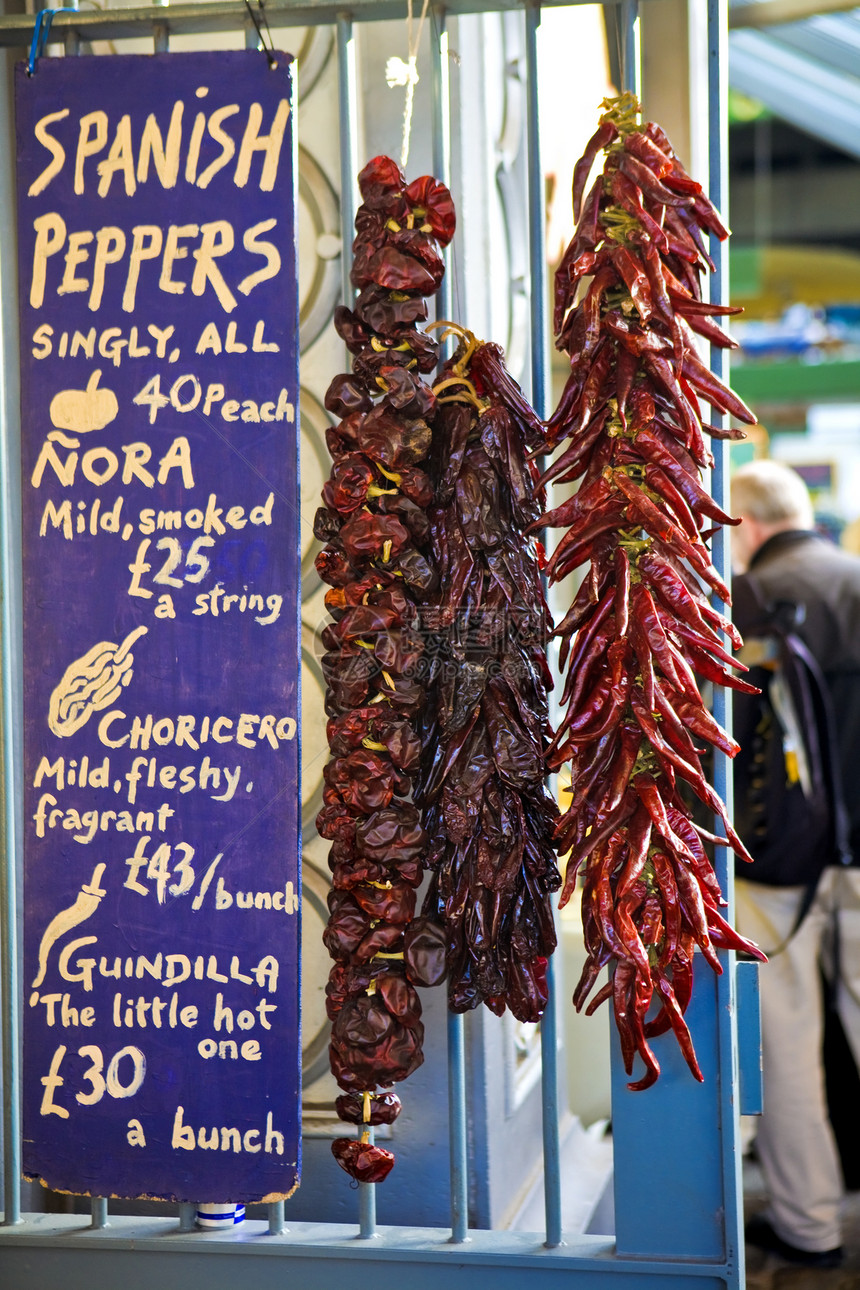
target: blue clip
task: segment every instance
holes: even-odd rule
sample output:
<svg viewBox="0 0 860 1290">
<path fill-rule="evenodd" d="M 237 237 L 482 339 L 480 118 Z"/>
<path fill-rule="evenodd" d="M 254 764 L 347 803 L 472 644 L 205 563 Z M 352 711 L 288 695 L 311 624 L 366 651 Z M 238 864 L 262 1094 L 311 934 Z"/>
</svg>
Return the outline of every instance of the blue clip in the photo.
<svg viewBox="0 0 860 1290">
<path fill-rule="evenodd" d="M 43 55 L 54 15 L 61 12 L 78 12 L 74 6 L 54 9 L 43 9 L 37 14 L 29 53 L 27 69 L 27 76 L 33 76 L 37 60 Z"/>
</svg>

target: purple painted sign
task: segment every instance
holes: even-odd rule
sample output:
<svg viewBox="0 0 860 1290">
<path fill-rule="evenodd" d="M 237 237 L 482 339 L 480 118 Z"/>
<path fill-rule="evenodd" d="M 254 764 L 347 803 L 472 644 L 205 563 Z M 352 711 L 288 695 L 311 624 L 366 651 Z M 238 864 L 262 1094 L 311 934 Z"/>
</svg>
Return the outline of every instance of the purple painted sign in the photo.
<svg viewBox="0 0 860 1290">
<path fill-rule="evenodd" d="M 191 1202 L 275 1199 L 289 1195 L 299 1178 L 299 716 L 296 228 L 291 62 L 250 52 L 40 60 L 32 78 L 19 65 L 16 87 L 20 256 L 25 654 L 25 1171 L 53 1188 L 92 1195 L 147 1196 Z"/>
</svg>

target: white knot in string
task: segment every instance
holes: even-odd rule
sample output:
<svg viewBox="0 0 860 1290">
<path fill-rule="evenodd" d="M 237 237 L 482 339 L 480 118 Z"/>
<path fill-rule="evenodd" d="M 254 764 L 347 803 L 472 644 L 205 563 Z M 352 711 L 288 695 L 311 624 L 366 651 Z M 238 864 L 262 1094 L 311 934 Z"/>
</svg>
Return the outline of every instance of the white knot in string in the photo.
<svg viewBox="0 0 860 1290">
<path fill-rule="evenodd" d="M 388 58 L 386 65 L 386 81 L 390 88 L 405 86 L 406 92 L 403 121 L 400 165 L 402 170 L 406 168 L 409 150 L 415 84 L 419 81 L 416 55 L 411 54 L 407 62 L 396 56 Z"/>
<path fill-rule="evenodd" d="M 415 55 L 411 57 L 407 62 L 396 56 L 387 59 L 385 71 L 386 81 L 390 89 L 401 86 L 415 85 L 419 79 Z"/>
</svg>

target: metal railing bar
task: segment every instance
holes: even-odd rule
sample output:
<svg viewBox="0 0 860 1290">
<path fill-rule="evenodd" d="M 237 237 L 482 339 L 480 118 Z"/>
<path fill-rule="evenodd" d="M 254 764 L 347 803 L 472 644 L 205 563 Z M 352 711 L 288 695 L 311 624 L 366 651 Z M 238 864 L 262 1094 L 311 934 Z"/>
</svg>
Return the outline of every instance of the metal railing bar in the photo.
<svg viewBox="0 0 860 1290">
<path fill-rule="evenodd" d="M 541 18 L 541 5 L 529 4 L 525 11 L 526 121 L 530 279 L 531 393 L 532 403 L 540 416 L 545 417 L 549 410 L 548 374 L 549 370 L 546 249 L 545 242 L 545 195 L 540 146 L 538 35 Z M 559 1115 L 558 1026 L 554 963 L 550 960 L 547 966 L 548 1001 L 541 1023 L 541 1069 L 543 1160 L 545 1218 L 545 1245 L 550 1248 L 558 1246 L 562 1239 Z"/>
<path fill-rule="evenodd" d="M 386 1227 L 376 1242 L 358 1243 L 343 1223 L 295 1223 L 287 1237 L 265 1241 L 265 1224 L 251 1219 L 234 1231 L 180 1234 L 163 1219 L 116 1216 L 104 1233 L 81 1227 L 80 1215 L 49 1215 L 49 1221 L 0 1232 L 0 1262 L 13 1273 L 3 1279 L 4 1290 L 28 1290 L 57 1283 L 56 1266 L 61 1258 L 65 1282 L 76 1287 L 88 1284 L 151 1286 L 156 1273 L 123 1279 L 103 1261 L 126 1253 L 123 1265 L 180 1250 L 187 1266 L 157 1279 L 164 1290 L 196 1284 L 195 1274 L 209 1287 L 233 1289 L 241 1282 L 243 1269 L 256 1287 L 328 1287 L 352 1284 L 366 1286 L 398 1278 L 398 1285 L 467 1290 L 494 1283 L 510 1288 L 527 1277 L 531 1286 L 557 1290 L 563 1285 L 581 1290 L 599 1290 L 604 1283 L 617 1290 L 622 1280 L 634 1290 L 666 1290 L 678 1281 L 684 1290 L 700 1284 L 706 1290 L 723 1286 L 723 1262 L 706 1258 L 694 1261 L 674 1259 L 667 1256 L 617 1258 L 611 1236 L 573 1234 L 566 1245 L 550 1252 L 535 1243 L 534 1233 L 495 1229 L 473 1230 L 467 1246 L 453 1250 L 438 1228 Z"/>
<path fill-rule="evenodd" d="M 357 110 L 356 94 L 355 43 L 352 20 L 349 14 L 338 13 L 336 24 L 338 79 L 341 229 L 342 242 L 341 257 L 342 285 L 341 302 L 349 307 L 354 295 L 350 275 L 352 264 L 352 246 L 356 208 L 355 193 L 356 155 L 354 133 Z"/>
<path fill-rule="evenodd" d="M 449 1013 L 447 1019 L 448 1053 L 449 1148 L 450 1154 L 451 1243 L 458 1244 L 468 1240 L 468 1171 L 466 1113 L 465 1030 L 463 1014 Z"/>
<path fill-rule="evenodd" d="M 370 1239 L 377 1236 L 376 1201 L 376 1183 L 358 1183 L 359 1220 L 359 1235 L 361 1239 Z M 374 1126 L 367 1126 L 365 1131 L 367 1135 L 367 1141 L 372 1144 L 375 1138 Z"/>
<path fill-rule="evenodd" d="M 432 11 L 432 32 L 430 42 L 431 72 L 431 135 L 433 176 L 451 188 L 449 37 L 447 27 L 447 9 L 437 4 Z M 436 320 L 454 320 L 454 273 L 453 250 L 450 245 L 443 253 L 446 265 L 446 271 L 436 297 Z M 440 362 L 451 350 L 450 342 L 440 342 Z"/>
<path fill-rule="evenodd" d="M 81 54 L 81 37 L 76 27 L 68 27 L 65 33 L 64 40 L 64 56 L 71 57 Z M 69 7 L 77 10 L 78 4 L 78 0 L 73 0 Z"/>
<path fill-rule="evenodd" d="M 0 586 L 2 591 L 3 639 L 2 655 L 3 673 L 2 728 L 0 732 L 0 758 L 3 764 L 3 800 L 0 804 L 5 852 L 2 887 L 0 891 L 0 952 L 4 969 L 0 975 L 0 999 L 2 1005 L 3 1148 L 4 1152 L 4 1226 L 21 1223 L 21 1080 L 19 1050 L 20 1014 L 17 934 L 15 789 L 13 767 L 13 660 L 17 654 L 12 647 L 12 598 L 10 593 L 12 562 L 8 548 L 8 524 L 4 524 Z M 3 478 L 3 512 L 8 518 L 11 509 L 8 503 L 8 480 Z M 5 477 L 9 475 L 4 436 L 2 472 Z"/>
<path fill-rule="evenodd" d="M 725 216 L 725 200 L 728 188 L 726 123 L 724 106 L 727 96 L 727 42 L 725 38 L 725 0 L 708 0 L 708 119 L 709 161 L 708 192 L 711 200 Z M 711 233 L 709 249 L 716 269 L 711 276 L 711 299 L 719 304 L 728 303 L 728 258 L 725 243 Z M 725 441 L 714 441 L 712 450 L 716 459 L 712 480 L 712 489 L 719 505 L 723 505 L 726 485 L 727 452 Z M 724 561 L 721 570 L 724 576 L 731 570 L 727 547 L 729 530 L 722 527 L 714 536 L 712 550 Z M 710 367 L 721 380 L 726 380 L 728 367 L 727 353 L 722 347 L 711 345 Z M 715 697 L 725 704 L 728 692 L 719 686 Z M 713 413 L 719 425 L 727 419 L 714 408 Z"/>
<path fill-rule="evenodd" d="M 529 3 L 525 10 L 526 34 L 527 102 L 526 133 L 528 181 L 528 207 L 531 329 L 531 402 L 540 417 L 548 414 L 548 373 L 549 367 L 547 293 L 546 285 L 545 192 L 541 161 L 539 122 L 539 88 L 537 34 L 540 23 L 541 7 L 539 3 Z"/>
<path fill-rule="evenodd" d="M 721 211 L 727 189 L 726 156 L 723 138 L 726 127 L 723 119 L 726 88 L 723 70 L 716 64 L 721 52 L 720 22 L 725 20 L 725 0 L 708 0 L 708 154 L 709 158 L 708 193 L 715 206 Z M 709 239 L 709 250 L 715 266 L 711 279 L 711 299 L 718 303 L 728 303 L 728 257 L 724 243 L 712 233 Z M 725 506 L 728 477 L 728 444 L 721 440 L 712 440 L 711 447 L 715 462 L 711 472 L 711 490 L 718 505 Z M 732 809 L 730 764 L 726 755 L 716 750 L 714 761 L 714 788 L 726 803 L 730 814 Z M 721 527 L 712 539 L 712 560 L 724 580 L 730 579 L 729 530 Z M 720 885 L 727 900 L 733 899 L 733 865 L 727 848 L 715 848 L 715 866 Z M 715 718 L 730 730 L 731 704 L 728 690 L 719 686 L 714 689 L 713 706 Z M 728 375 L 728 365 L 724 349 L 711 345 L 710 366 L 716 376 L 725 382 Z M 715 424 L 723 425 L 728 418 L 715 407 L 710 408 Z"/>
<path fill-rule="evenodd" d="M 552 957 L 547 964 L 548 1001 L 541 1023 L 541 1069 L 542 1091 L 545 1221 L 545 1246 L 553 1249 L 562 1243 L 561 1164 L 559 1124 L 558 1019 L 558 1001 L 556 986 L 556 968 Z"/>
<path fill-rule="evenodd" d="M 450 97 L 449 46 L 447 26 L 447 8 L 440 5 L 433 8 L 433 27 L 430 45 L 432 72 L 432 153 L 433 174 L 436 178 L 450 187 L 451 174 L 450 157 Z M 450 270 L 443 279 L 438 298 L 443 317 L 450 317 L 452 288 Z"/>
<path fill-rule="evenodd" d="M 286 1232 L 285 1221 L 285 1205 L 284 1201 L 270 1202 L 267 1209 L 268 1225 L 268 1231 L 270 1235 L 277 1236 L 282 1235 Z"/>
<path fill-rule="evenodd" d="M 449 1170 L 451 1229 L 451 1243 L 464 1243 L 468 1238 L 468 1161 L 466 1129 L 465 1024 L 463 1016 L 449 1013 L 447 1018 L 449 1131 Z M 447 8 L 440 6 L 433 9 L 434 28 L 431 40 L 432 96 L 431 112 L 433 176 L 450 188 L 450 83 L 448 57 Z M 446 253 L 447 266 L 437 298 L 437 318 L 453 319 L 453 268 L 449 249 Z"/>
<path fill-rule="evenodd" d="M 464 1243 L 468 1238 L 468 1164 L 466 1128 L 465 1025 L 463 1016 L 449 1013 L 447 1018 L 449 1133 L 449 1171 L 451 1226 L 451 1243 Z M 430 44 L 432 76 L 431 133 L 433 174 L 436 179 L 450 187 L 450 83 L 448 57 L 447 8 L 440 6 L 433 9 L 434 26 Z M 446 253 L 447 266 L 437 297 L 437 318 L 453 319 L 453 268 L 450 249 Z"/>
<path fill-rule="evenodd" d="M 0 807 L 3 829 L 4 862 L 0 895 L 0 953 L 4 970 L 0 974 L 0 989 L 2 1046 L 4 1185 L 4 1226 L 21 1222 L 21 1082 L 19 1037 L 20 1033 L 20 995 L 17 922 L 16 858 L 17 854 L 16 799 L 14 744 L 14 662 L 18 652 L 14 647 L 11 534 L 10 517 L 17 512 L 10 502 L 12 468 L 8 458 L 8 438 L 4 434 L 0 467 L 2 478 L 3 524 L 0 581 L 2 596 L 2 673 L 3 677 L 2 722 L 0 729 L 0 757 L 3 767 L 2 801 Z"/>
<path fill-rule="evenodd" d="M 140 27 L 166 26 L 171 34 L 192 35 L 243 28 L 248 17 L 245 5 L 234 0 L 210 0 L 201 4 L 153 5 L 137 8 L 57 13 L 53 20 L 47 43 L 64 43 L 67 29 L 76 30 L 83 41 L 114 40 L 141 36 Z M 334 24 L 344 15 L 344 5 L 333 0 L 269 0 L 265 12 L 270 27 Z M 364 21 L 403 19 L 407 13 L 406 0 L 352 0 L 348 7 L 349 18 Z M 33 31 L 33 15 L 18 14 L 0 17 L 0 46 L 29 46 Z M 448 0 L 448 14 L 461 14 L 521 11 L 523 0 Z M 571 0 L 546 0 L 552 7 L 570 4 Z M 591 0 L 572 0 L 576 3 L 587 3 Z M 607 0 L 608 3 L 620 3 L 624 0 Z"/>
<path fill-rule="evenodd" d="M 717 982 L 719 1090 L 722 1130 L 720 1135 L 721 1169 L 724 1185 L 724 1222 L 727 1287 L 738 1290 L 745 1285 L 745 1253 L 742 1232 L 743 1212 L 742 1181 L 739 1160 L 739 1127 L 737 1102 L 738 1066 L 737 1040 L 733 1020 L 735 1013 L 735 953 L 730 951 L 719 954 L 727 968 Z M 728 21 L 727 0 L 707 0 L 709 196 L 720 211 L 725 213 L 728 185 Z M 729 302 L 729 258 L 726 243 L 711 234 L 708 247 L 716 267 L 711 286 L 711 300 L 721 304 Z M 711 475 L 711 490 L 718 505 L 726 508 L 729 488 L 729 444 L 724 440 L 711 441 L 715 462 Z M 715 869 L 728 906 L 728 917 L 734 913 L 734 862 L 728 848 L 715 849 Z M 731 763 L 726 754 L 715 751 L 714 788 L 726 804 L 730 818 L 733 812 L 733 781 Z M 714 565 L 730 586 L 730 529 L 720 528 L 711 545 Z M 714 717 L 731 734 L 731 699 L 729 690 L 716 686 L 713 705 Z M 728 380 L 729 358 L 724 350 L 711 344 L 710 367 L 723 382 Z M 718 425 L 724 424 L 728 418 L 711 409 Z"/>
<path fill-rule="evenodd" d="M 247 18 L 245 25 L 244 40 L 245 48 L 249 50 L 259 50 L 261 47 L 260 36 L 253 22 Z"/>
<path fill-rule="evenodd" d="M 91 1197 L 91 1228 L 94 1230 L 101 1230 L 105 1228 L 109 1225 L 108 1212 L 108 1200 L 104 1197 Z"/>
<path fill-rule="evenodd" d="M 193 1232 L 195 1229 L 196 1207 L 194 1203 L 181 1203 L 179 1206 L 179 1232 Z"/>
<path fill-rule="evenodd" d="M 20 565 L 20 465 L 15 413 L 16 397 L 10 372 L 16 370 L 18 346 L 15 288 L 15 252 L 7 237 L 2 254 L 2 349 L 0 355 L 0 407 L 5 411 L 0 436 L 0 675 L 3 681 L 0 696 L 0 966 L 0 1038 L 2 1042 L 4 1226 L 21 1223 L 22 1134 L 22 1080 L 20 1050 L 21 1002 L 22 981 L 19 960 L 17 913 L 18 908 L 17 867 L 21 821 L 20 766 L 15 734 L 19 723 L 21 570 Z M 15 154 L 11 113 L 6 123 L 6 158 L 0 180 L 3 192 L 11 198 L 14 188 L 11 159 Z"/>
<path fill-rule="evenodd" d="M 641 56 L 639 6 L 639 0 L 620 0 L 619 26 L 621 43 L 620 55 L 621 87 L 622 92 L 631 92 L 639 98 L 641 94 Z"/>
<path fill-rule="evenodd" d="M 336 17 L 336 34 L 338 77 L 338 113 L 340 168 L 341 236 L 341 301 L 349 307 L 355 297 L 350 277 L 356 206 L 356 161 L 355 130 L 357 115 L 355 41 L 351 13 L 341 12 Z M 358 1183 L 359 1235 L 363 1240 L 376 1236 L 376 1184 Z M 368 1140 L 372 1143 L 374 1139 L 374 1129 L 368 1125 Z"/>
</svg>

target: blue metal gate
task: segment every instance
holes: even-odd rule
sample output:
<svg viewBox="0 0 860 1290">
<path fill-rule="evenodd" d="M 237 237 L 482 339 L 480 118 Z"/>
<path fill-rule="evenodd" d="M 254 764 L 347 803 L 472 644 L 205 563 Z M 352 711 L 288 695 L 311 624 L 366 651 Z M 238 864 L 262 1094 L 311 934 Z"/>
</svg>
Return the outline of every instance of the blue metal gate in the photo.
<svg viewBox="0 0 860 1290">
<path fill-rule="evenodd" d="M 5 1290 L 60 1284 L 65 1286 L 182 1287 L 204 1280 L 215 1289 L 251 1279 L 259 1290 L 293 1279 L 306 1290 L 345 1284 L 369 1290 L 385 1275 L 415 1290 L 444 1280 L 452 1287 L 519 1287 L 522 1276 L 538 1277 L 540 1288 L 600 1286 L 600 1290 L 663 1285 L 740 1290 L 744 1283 L 738 1113 L 757 1110 L 760 1097 L 754 967 L 722 951 L 723 976 L 699 975 L 689 1013 L 706 1082 L 692 1082 L 671 1039 L 657 1042 L 663 1077 L 646 1096 L 629 1093 L 618 1052 L 613 1052 L 612 1119 L 615 1156 L 616 1237 L 569 1235 L 562 1231 L 558 1120 L 557 1009 L 549 1008 L 541 1028 L 545 1231 L 531 1233 L 468 1228 L 467 1103 L 463 1017 L 450 1014 L 447 1025 L 451 1224 L 443 1228 L 408 1228 L 377 1225 L 375 1188 L 359 1186 L 355 1224 L 291 1223 L 283 1202 L 269 1206 L 267 1221 L 249 1221 L 231 1234 L 195 1232 L 193 1206 L 180 1206 L 178 1216 L 139 1218 L 112 1214 L 106 1198 L 92 1200 L 90 1221 L 74 1215 L 22 1214 L 21 1193 L 17 855 L 20 835 L 15 768 L 18 744 L 19 650 L 17 643 L 17 469 L 8 425 L 3 450 L 3 796 L 5 841 L 2 898 L 3 1131 L 5 1215 L 0 1231 L 0 1278 Z M 516 0 L 453 0 L 433 8 L 433 171 L 448 180 L 449 103 L 446 15 L 522 9 L 526 24 L 529 254 L 531 276 L 532 402 L 548 410 L 543 179 L 538 134 L 540 103 L 536 45 L 541 6 Z M 405 0 L 353 0 L 348 10 L 325 0 L 274 0 L 265 10 L 270 25 L 335 24 L 338 57 L 344 297 L 350 292 L 348 255 L 354 215 L 355 111 L 354 23 L 405 16 Z M 246 6 L 232 2 L 57 13 L 51 35 L 74 54 L 79 40 L 118 38 L 151 30 L 156 50 L 167 49 L 169 35 L 245 28 L 251 46 L 258 40 Z M 698 0 L 707 11 L 710 193 L 717 206 L 726 204 L 726 0 Z M 636 0 L 620 0 L 624 88 L 638 90 L 638 12 Z M 31 41 L 32 16 L 0 19 L 0 45 L 21 46 Z M 714 300 L 726 295 L 726 251 L 715 241 Z M 725 446 L 717 441 L 713 489 L 719 500 L 724 489 Z M 720 757 L 715 788 L 726 801 L 730 793 L 728 764 Z M 731 897 L 731 867 L 723 850 L 717 860 L 721 887 Z M 3 337 L 6 370 L 15 369 L 16 337 Z M 441 316 L 451 317 L 450 283 L 440 304 Z M 718 568 L 728 566 L 724 546 L 714 553 Z M 726 725 L 725 699 L 716 717 Z M 712 356 L 719 375 L 722 350 Z"/>
</svg>

